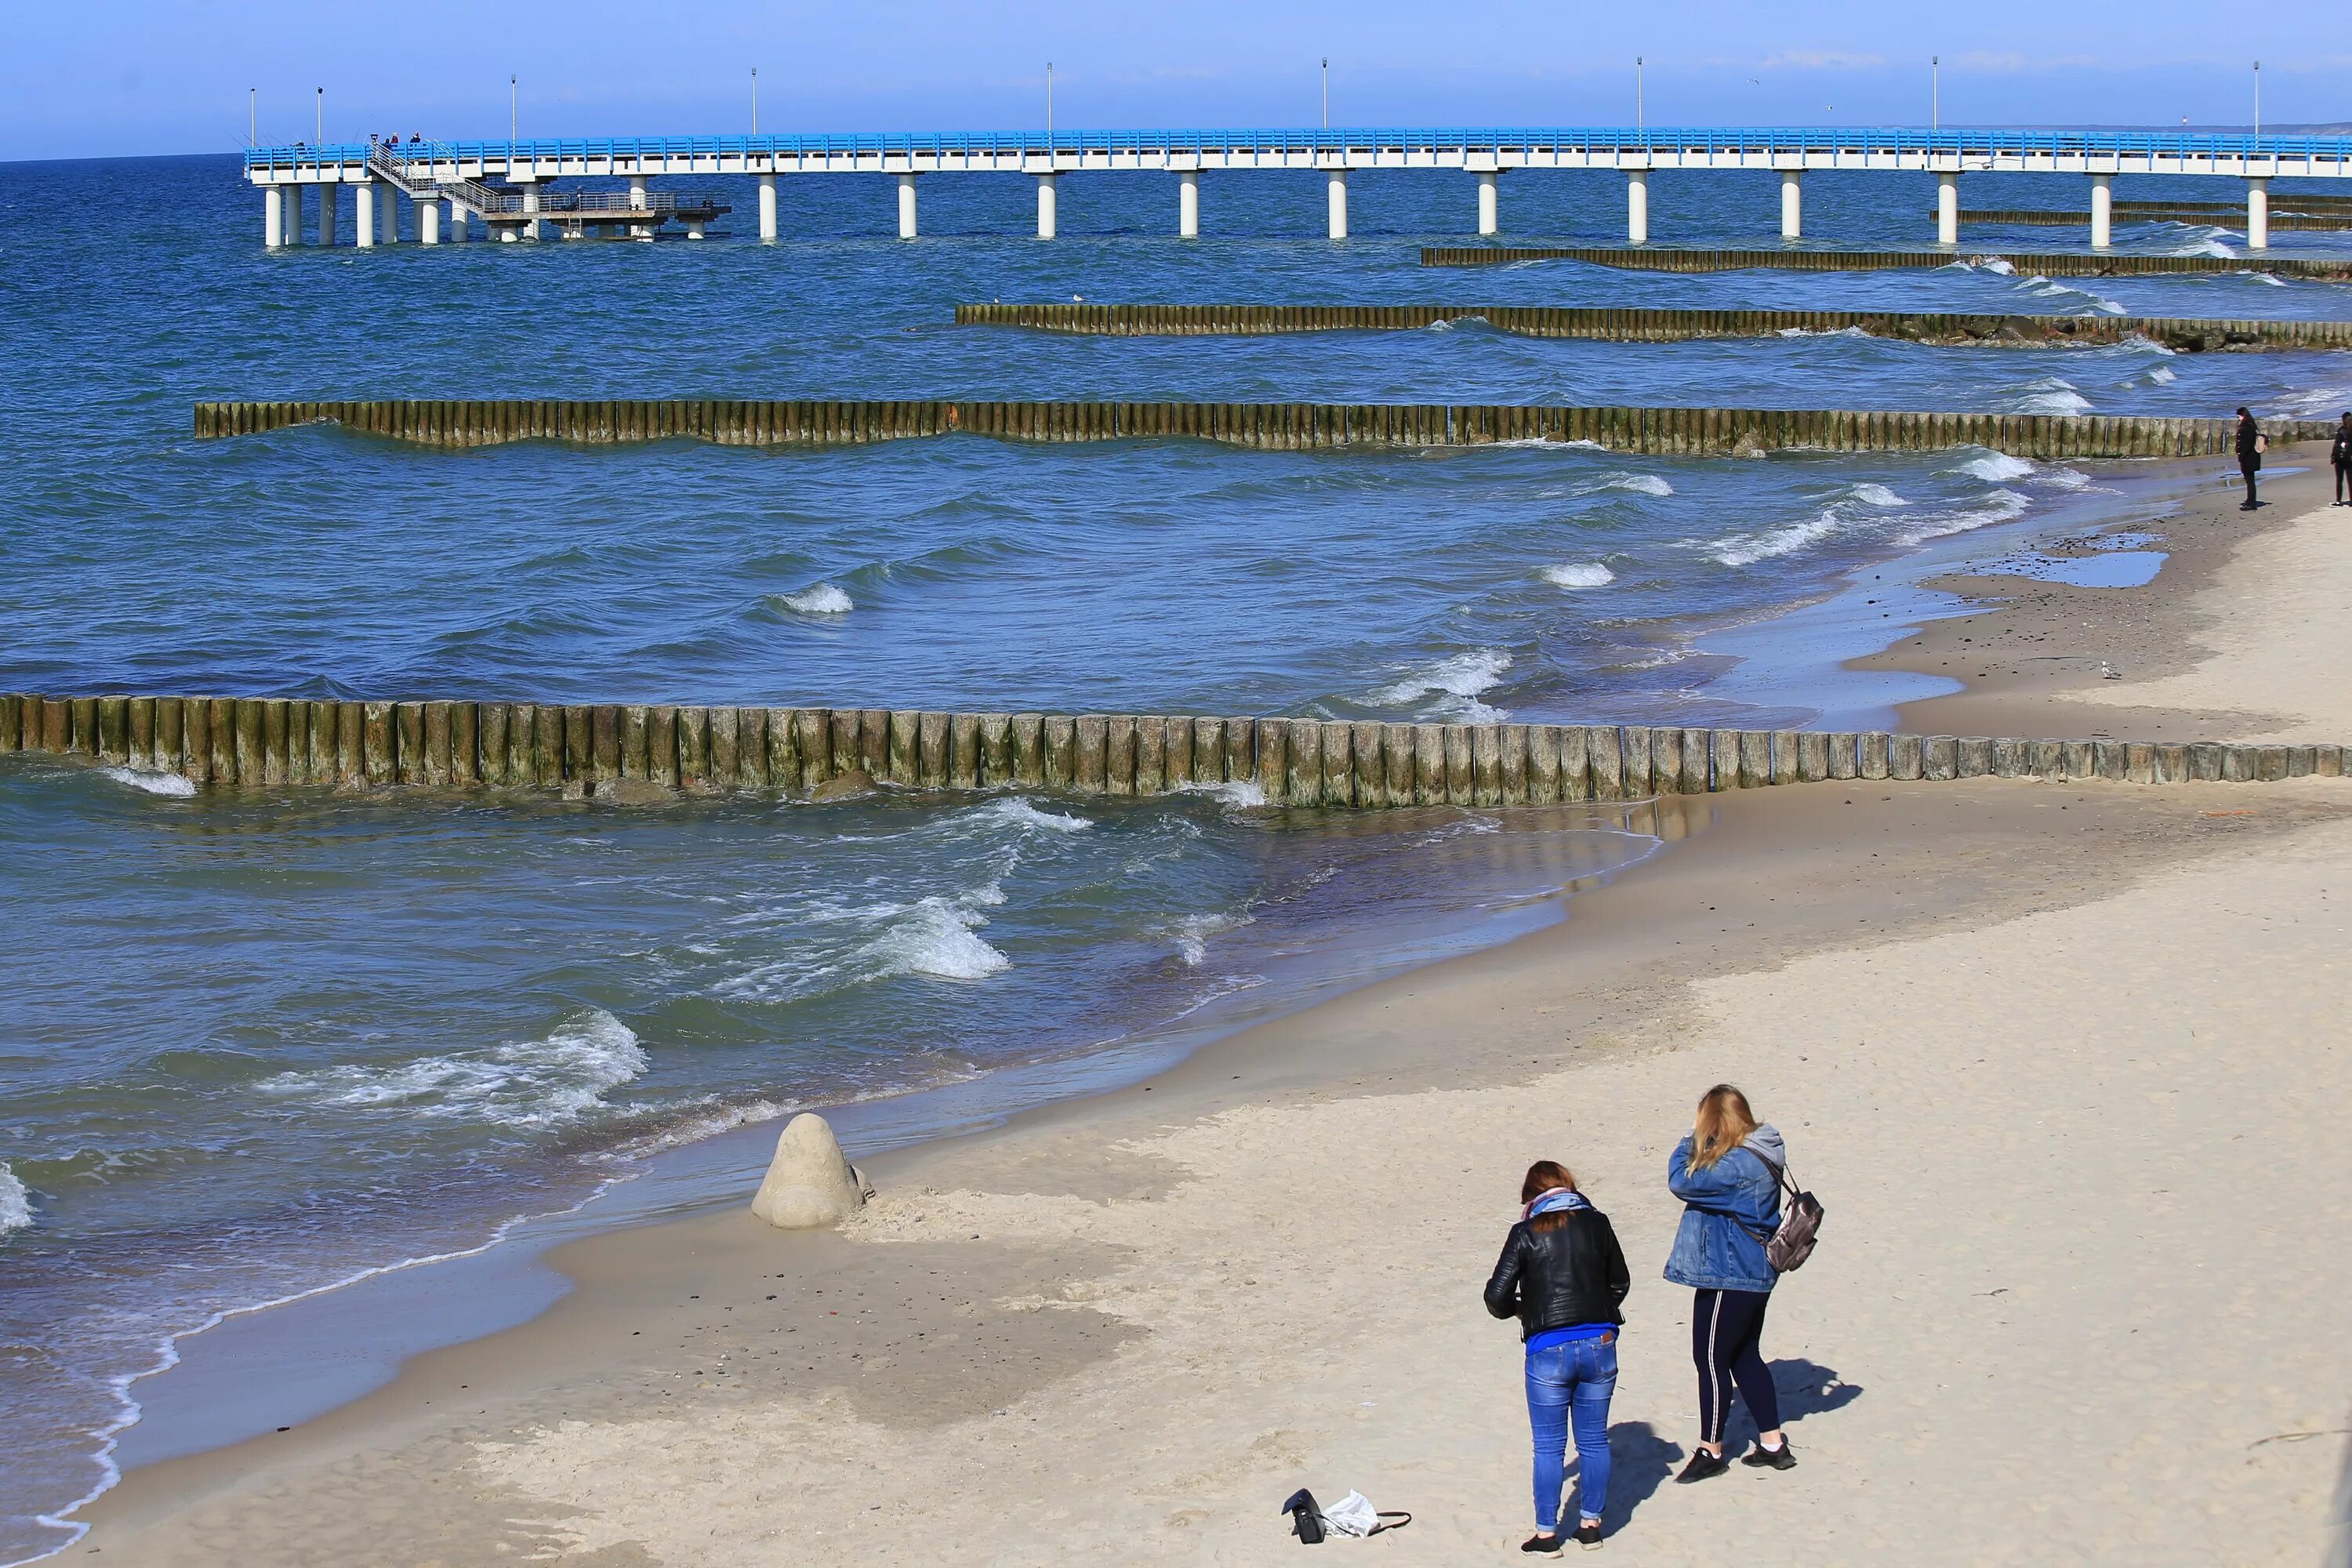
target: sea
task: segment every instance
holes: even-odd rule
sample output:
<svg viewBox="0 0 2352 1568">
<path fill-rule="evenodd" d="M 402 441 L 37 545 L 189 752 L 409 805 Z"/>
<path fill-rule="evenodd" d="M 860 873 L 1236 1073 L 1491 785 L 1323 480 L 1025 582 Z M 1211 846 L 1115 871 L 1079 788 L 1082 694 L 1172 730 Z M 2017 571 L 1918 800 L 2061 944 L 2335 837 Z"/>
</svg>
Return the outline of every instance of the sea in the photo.
<svg viewBox="0 0 2352 1568">
<path fill-rule="evenodd" d="M 956 303 L 994 300 L 1772 307 L 2347 319 L 2352 289 L 2248 272 L 2058 281 L 1966 260 L 1924 272 L 1649 275 L 1559 262 L 1447 272 L 1417 258 L 1473 226 L 1474 182 L 1433 172 L 1359 174 L 1347 241 L 1327 240 L 1319 175 L 1204 175 L 1201 240 L 1177 240 L 1171 177 L 1065 175 L 1057 240 L 1039 242 L 1024 176 L 925 179 L 919 241 L 896 240 L 894 189 L 879 175 L 785 180 L 781 243 L 760 245 L 747 181 L 678 180 L 734 207 L 703 241 L 390 247 L 318 248 L 265 252 L 260 204 L 230 155 L 0 166 L 0 689 L 1726 724 L 1882 724 L 1906 691 L 1835 673 L 1937 610 L 1925 594 L 1816 637 L 1803 617 L 1874 574 L 2159 518 L 2179 491 L 2131 465 L 2036 464 L 1990 452 L 1667 460 L 1566 447 L 1282 453 L 1171 441 L 1030 447 L 967 437 L 824 452 L 651 446 L 421 451 L 324 426 L 199 443 L 189 413 L 197 399 L 667 396 L 1516 402 L 2320 416 L 2352 406 L 2352 355 L 1912 346 L 1847 332 L 1660 346 L 1526 340 L 1468 321 L 1419 331 L 1230 339 L 1088 338 L 953 325 Z M 1018 793 L 618 808 L 530 798 L 223 792 L 121 770 L 11 754 L 0 769 L 0 1564 L 62 1551 L 132 1450 L 144 1378 L 199 1352 L 212 1326 L 442 1256 L 479 1253 L 530 1216 L 574 1212 L 702 1141 L 802 1110 L 890 1105 L 902 1141 L 1104 1082 L 1142 1046 L 1196 1040 L 1559 918 L 1578 890 L 1669 847 L 1658 816 L 1623 808 L 1346 815 L 1269 808 L 1244 785 L 1123 803 Z M 1917 247 L 1931 230 L 1927 176 L 1813 174 L 1805 185 L 1808 246 Z M 1652 236 L 1664 245 L 1771 244 L 1780 193 L 1769 174 L 1656 174 Z M 1622 242 L 1624 191 L 1614 175 L 1517 174 L 1501 185 L 1507 238 Z M 1963 205 L 2086 207 L 2079 179 L 1991 174 L 1963 180 Z M 2238 256 L 2239 229 L 2118 223 L 2118 249 Z M 1984 250 L 2080 248 L 2084 231 L 1968 229 Z M 2118 195 L 2210 200 L 2234 184 L 2125 178 Z M 2352 235 L 2280 233 L 2281 252 L 2343 252 Z"/>
</svg>

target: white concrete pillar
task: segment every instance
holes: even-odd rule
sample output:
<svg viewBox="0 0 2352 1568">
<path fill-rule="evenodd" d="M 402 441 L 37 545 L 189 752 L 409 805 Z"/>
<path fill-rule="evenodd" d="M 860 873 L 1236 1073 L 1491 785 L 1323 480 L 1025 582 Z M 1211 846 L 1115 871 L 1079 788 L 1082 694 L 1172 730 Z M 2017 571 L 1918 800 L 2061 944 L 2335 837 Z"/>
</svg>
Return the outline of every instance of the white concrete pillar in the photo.
<svg viewBox="0 0 2352 1568">
<path fill-rule="evenodd" d="M 1057 232 L 1057 174 L 1036 174 L 1037 205 L 1037 235 L 1040 239 L 1054 239 Z"/>
<path fill-rule="evenodd" d="M 1498 209 L 1498 174 L 1494 171 L 1482 171 L 1477 174 L 1477 232 L 1482 237 L 1492 237 L 1499 232 Z"/>
<path fill-rule="evenodd" d="M 466 243 L 470 239 L 467 208 L 453 198 L 448 205 L 448 239 L 450 243 L 457 244 Z"/>
<path fill-rule="evenodd" d="M 1344 168 L 1333 168 L 1328 171 L 1327 196 L 1328 237 L 1333 240 L 1344 240 L 1348 236 L 1348 171 Z"/>
<path fill-rule="evenodd" d="M 2268 176 L 2255 176 L 2247 179 L 2248 218 L 2247 223 L 2247 242 L 2249 249 L 2266 249 L 2268 246 Z"/>
<path fill-rule="evenodd" d="M 774 243 L 779 237 L 778 205 L 776 176 L 771 173 L 758 177 L 759 235 L 762 243 Z"/>
<path fill-rule="evenodd" d="M 427 198 L 415 202 L 419 244 L 436 247 L 441 241 L 440 229 L 441 206 L 438 201 Z"/>
<path fill-rule="evenodd" d="M 1780 235 L 1785 241 L 1801 238 L 1801 171 L 1785 169 L 1781 174 L 1780 209 Z"/>
<path fill-rule="evenodd" d="M 898 235 L 902 240 L 911 240 L 918 237 L 916 175 L 910 172 L 897 176 Z"/>
<path fill-rule="evenodd" d="M 630 177 L 629 191 L 632 210 L 644 211 L 647 205 L 647 182 L 642 174 Z"/>
<path fill-rule="evenodd" d="M 699 220 L 688 221 L 687 227 L 687 237 L 690 240 L 700 240 L 707 237 L 705 224 Z"/>
<path fill-rule="evenodd" d="M 377 240 L 380 245 L 390 246 L 398 243 L 400 236 L 399 194 L 396 188 L 387 183 L 380 186 Z"/>
<path fill-rule="evenodd" d="M 339 240 L 339 186 L 334 184 L 322 184 L 319 188 L 319 244 L 323 247 L 334 247 Z"/>
<path fill-rule="evenodd" d="M 2092 175 L 2090 243 L 2094 248 L 2110 248 L 2112 244 L 2112 176 L 2105 174 Z"/>
<path fill-rule="evenodd" d="M 522 211 L 527 214 L 537 214 L 542 210 L 542 194 L 540 186 L 536 182 L 523 184 L 521 188 Z M 521 226 L 523 239 L 535 241 L 543 237 L 541 222 L 534 216 L 527 218 Z"/>
<path fill-rule="evenodd" d="M 1197 238 L 1199 235 L 1198 171 L 1179 171 L 1180 237 Z"/>
<path fill-rule="evenodd" d="M 284 209 L 282 240 L 286 247 L 299 247 L 304 243 L 302 187 L 298 184 L 289 184 L 283 187 Z"/>
<path fill-rule="evenodd" d="M 376 195 L 379 188 L 376 182 L 363 179 L 354 186 L 355 243 L 359 248 L 371 248 L 376 244 Z"/>
<path fill-rule="evenodd" d="M 1937 175 L 1937 244 L 1953 247 L 1958 244 L 1958 208 L 1957 190 L 1957 172 L 1940 172 Z"/>
<path fill-rule="evenodd" d="M 265 186 L 265 245 L 272 248 L 280 247 L 285 242 L 285 210 L 284 189 L 275 184 Z"/>
<path fill-rule="evenodd" d="M 1647 176 L 1649 171 L 1645 169 L 1627 170 L 1628 188 L 1628 229 L 1629 244 L 1641 245 L 1648 243 L 1649 226 Z"/>
</svg>

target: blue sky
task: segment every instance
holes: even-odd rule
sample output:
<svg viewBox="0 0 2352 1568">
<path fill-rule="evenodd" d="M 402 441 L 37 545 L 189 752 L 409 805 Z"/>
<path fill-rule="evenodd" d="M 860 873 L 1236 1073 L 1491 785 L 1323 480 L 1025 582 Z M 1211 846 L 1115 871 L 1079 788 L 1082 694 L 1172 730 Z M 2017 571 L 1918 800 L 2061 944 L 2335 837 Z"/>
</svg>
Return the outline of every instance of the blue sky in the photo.
<svg viewBox="0 0 2352 1568">
<path fill-rule="evenodd" d="M 1925 123 L 1929 112 L 1929 56 L 1940 54 L 1946 123 L 2245 124 L 2252 111 L 2252 61 L 2262 54 L 2264 124 L 2352 121 L 2352 38 L 2324 7 L 2260 30 L 2242 26 L 2246 11 L 2174 0 L 2017 7 L 1865 4 L 1548 4 L 1376 1 L 1287 5 L 1196 0 L 1183 6 L 902 1 L 891 6 L 594 0 L 405 0 L 402 3 L 27 2 L 12 7 L 0 61 L 0 159 L 234 150 L 246 139 L 248 89 L 257 89 L 262 141 L 310 140 L 320 86 L 331 141 L 386 130 L 457 138 L 507 133 L 509 72 L 517 73 L 525 135 L 645 134 L 747 130 L 751 66 L 759 67 L 762 130 L 1020 129 L 1043 123 L 1045 62 L 1054 61 L 1057 126 L 1310 125 L 1318 118 L 1318 60 L 1329 57 L 1335 124 L 1628 124 L 1633 117 L 1634 57 L 1645 56 L 1645 116 L 1651 123 Z"/>
</svg>

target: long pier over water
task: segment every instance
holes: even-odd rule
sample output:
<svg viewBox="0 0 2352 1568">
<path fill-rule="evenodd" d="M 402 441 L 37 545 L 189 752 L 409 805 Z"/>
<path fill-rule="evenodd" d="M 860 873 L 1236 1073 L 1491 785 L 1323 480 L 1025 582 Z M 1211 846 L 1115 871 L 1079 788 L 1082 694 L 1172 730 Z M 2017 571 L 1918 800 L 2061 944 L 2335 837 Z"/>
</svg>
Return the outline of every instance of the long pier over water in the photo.
<svg viewBox="0 0 2352 1568">
<path fill-rule="evenodd" d="M 1476 234 L 1499 234 L 1501 176 L 1546 171 L 1611 170 L 1624 175 L 1628 242 L 1648 243 L 1650 177 L 1685 171 L 1749 170 L 1779 176 L 1782 238 L 1801 237 L 1803 176 L 1828 170 L 1935 176 L 1937 244 L 1957 245 L 1960 174 L 2076 173 L 2089 181 L 2093 248 L 2112 244 L 2112 180 L 2118 174 L 2188 175 L 2243 181 L 2249 247 L 2268 246 L 2269 181 L 2280 177 L 2340 179 L 2352 174 L 2352 138 L 2121 132 L 1881 130 L 1828 127 L 1352 128 L 1199 131 L 1110 131 L 611 138 L 273 146 L 247 152 L 245 176 L 265 195 L 265 241 L 272 247 L 303 243 L 302 193 L 318 192 L 319 244 L 337 242 L 339 189 L 353 188 L 358 244 L 370 247 L 399 237 L 399 197 L 414 204 L 415 237 L 428 245 L 460 239 L 477 218 L 506 240 L 603 232 L 650 238 L 677 215 L 693 236 L 721 205 L 705 195 L 676 214 L 678 197 L 649 189 L 653 178 L 736 176 L 756 181 L 760 238 L 781 237 L 780 179 L 852 173 L 896 178 L 898 236 L 917 237 L 919 180 L 972 173 L 1023 174 L 1036 181 L 1038 236 L 1056 236 L 1060 176 L 1079 172 L 1173 175 L 1178 235 L 1197 237 L 1202 175 L 1310 170 L 1325 176 L 1328 234 L 1346 238 L 1350 175 L 1411 169 L 1457 171 L 1475 180 Z M 547 188 L 557 180 L 627 181 L 627 193 L 601 193 L 586 210 L 551 204 Z"/>
</svg>

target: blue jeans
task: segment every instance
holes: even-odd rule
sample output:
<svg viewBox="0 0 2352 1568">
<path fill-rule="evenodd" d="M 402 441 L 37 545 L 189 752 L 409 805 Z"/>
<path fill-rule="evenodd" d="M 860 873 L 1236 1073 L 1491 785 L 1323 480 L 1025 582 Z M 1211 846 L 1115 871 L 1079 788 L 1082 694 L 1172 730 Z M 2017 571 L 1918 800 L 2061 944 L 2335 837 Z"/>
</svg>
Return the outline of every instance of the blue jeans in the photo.
<svg viewBox="0 0 2352 1568">
<path fill-rule="evenodd" d="M 1618 1373 L 1616 1336 L 1613 1331 L 1605 1337 L 1569 1342 L 1527 1354 L 1525 1382 L 1533 1440 L 1533 1491 L 1538 1531 L 1547 1535 L 1555 1532 L 1564 1485 L 1564 1459 L 1571 1420 L 1580 1464 L 1580 1510 L 1585 1517 L 1600 1518 L 1605 1507 L 1611 1468 L 1608 1431 L 1609 1411 Z"/>
</svg>

